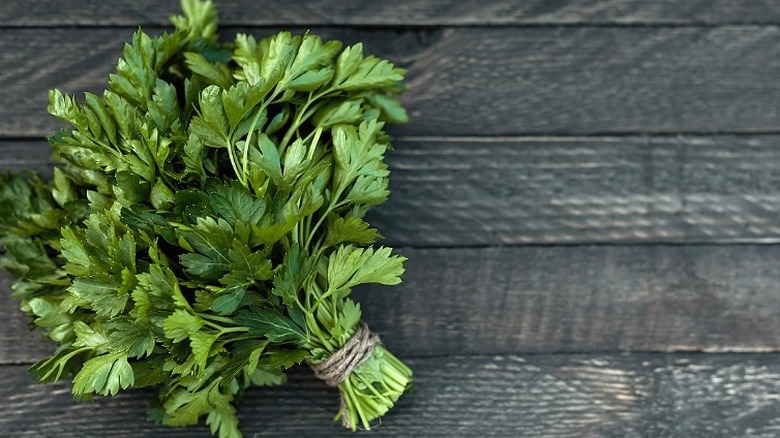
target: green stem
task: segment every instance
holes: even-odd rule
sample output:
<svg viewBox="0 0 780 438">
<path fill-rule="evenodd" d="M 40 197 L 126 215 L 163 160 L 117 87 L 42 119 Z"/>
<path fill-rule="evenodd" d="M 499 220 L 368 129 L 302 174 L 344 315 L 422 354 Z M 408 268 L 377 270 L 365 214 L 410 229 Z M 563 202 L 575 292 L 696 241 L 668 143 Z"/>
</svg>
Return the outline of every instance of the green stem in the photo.
<svg viewBox="0 0 780 438">
<path fill-rule="evenodd" d="M 330 93 L 337 91 L 332 88 L 329 88 L 313 96 L 311 91 L 307 100 L 307 101 L 299 110 L 296 114 L 295 119 L 286 133 L 279 147 L 280 155 L 284 153 L 293 135 L 301 125 L 313 115 L 326 101 L 320 102 L 311 109 L 308 108 L 313 103 Z"/>
<path fill-rule="evenodd" d="M 233 147 L 228 140 L 226 143 L 230 145 L 227 147 L 227 151 L 230 163 L 233 170 L 237 178 L 242 185 L 246 186 L 246 182 L 243 177 L 243 175 L 240 171 L 236 162 L 236 157 L 235 159 L 234 154 Z"/>
<path fill-rule="evenodd" d="M 265 103 L 257 113 L 253 120 L 248 133 L 247 138 L 245 142 L 242 160 L 242 173 L 244 178 L 239 177 L 239 180 L 246 186 L 247 175 L 248 169 L 248 152 L 251 145 L 251 141 L 253 133 L 256 128 L 258 122 L 265 109 Z"/>
<path fill-rule="evenodd" d="M 205 320 L 227 324 L 234 326 L 236 325 L 236 322 L 229 318 L 202 312 L 197 314 L 197 315 Z"/>
<path fill-rule="evenodd" d="M 256 128 L 259 121 L 260 117 L 272 102 L 273 104 L 281 91 L 282 90 L 277 88 L 271 96 L 270 98 L 264 101 L 254 118 L 247 134 L 242 159 L 242 175 L 237 175 L 238 179 L 244 186 L 248 188 L 248 178 L 247 174 L 248 168 L 248 152 L 251 145 L 251 141 L 253 133 Z"/>
<path fill-rule="evenodd" d="M 311 133 L 304 139 L 304 143 L 309 140 L 309 137 L 314 133 L 314 137 L 309 144 L 309 148 L 307 156 L 307 159 L 312 159 L 321 135 L 323 131 L 323 127 L 319 127 Z"/>
<path fill-rule="evenodd" d="M 245 333 L 249 331 L 249 329 L 245 327 L 228 327 L 226 328 L 224 327 L 220 329 L 220 334 L 237 333 Z"/>
<path fill-rule="evenodd" d="M 327 217 L 330 212 L 334 210 L 336 205 L 335 201 L 342 195 L 343 190 L 340 186 L 333 195 L 331 199 L 330 204 L 313 228 L 309 231 L 309 235 L 304 248 L 310 248 L 311 243 L 316 233 L 316 232 L 323 223 Z"/>
</svg>

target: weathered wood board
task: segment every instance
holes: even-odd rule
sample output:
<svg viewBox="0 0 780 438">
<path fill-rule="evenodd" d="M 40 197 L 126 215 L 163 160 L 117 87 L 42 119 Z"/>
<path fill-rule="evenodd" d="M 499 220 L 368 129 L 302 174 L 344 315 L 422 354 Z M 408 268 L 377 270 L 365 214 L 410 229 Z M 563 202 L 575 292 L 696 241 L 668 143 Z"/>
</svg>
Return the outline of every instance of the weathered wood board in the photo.
<svg viewBox="0 0 780 438">
<path fill-rule="evenodd" d="M 398 0 L 391 2 L 372 0 L 308 0 L 291 2 L 280 0 L 253 1 L 249 0 L 218 2 L 221 22 L 227 25 L 343 25 L 388 26 L 560 25 L 585 24 L 671 24 L 679 25 L 744 24 L 772 24 L 780 22 L 780 4 L 771 0 L 657 0 L 652 2 L 632 0 Z M 179 13 L 177 1 L 125 0 L 106 2 L 98 0 L 82 0 L 74 4 L 53 0 L 36 0 L 27 2 L 3 2 L 0 6 L 0 26 L 109 26 L 168 25 L 167 16 Z"/>
<path fill-rule="evenodd" d="M 780 357 L 775 355 L 636 355 L 622 356 L 593 354 L 589 355 L 475 356 L 455 356 L 409 360 L 417 376 L 413 394 L 401 400 L 370 437 L 526 437 L 530 438 L 635 437 L 714 438 L 754 437 L 771 438 L 780 435 Z M 71 399 L 69 385 L 41 386 L 30 381 L 23 366 L 0 366 L 0 428 L 5 436 L 26 437 L 54 436 L 61 438 L 136 437 L 142 436 L 173 437 L 208 436 L 208 429 L 169 429 L 145 422 L 145 403 L 154 394 L 140 390 L 91 403 L 76 403 Z M 307 369 L 293 370 L 285 387 L 251 389 L 239 406 L 238 414 L 245 437 L 337 437 L 349 435 L 331 420 L 338 406 L 337 393 L 312 377 Z"/>
<path fill-rule="evenodd" d="M 401 249 L 409 259 L 404 284 L 394 287 L 370 287 L 355 292 L 364 309 L 364 318 L 383 338 L 386 344 L 401 357 L 423 357 L 462 354 L 504 354 L 538 352 L 711 351 L 758 352 L 780 351 L 780 246 L 608 246 L 429 249 Z M 0 332 L 0 363 L 29 363 L 53 351 L 53 344 L 39 340 L 36 334 L 24 332 L 28 320 L 4 294 L 0 298 L 0 317 L 7 329 Z M 9 281 L 6 274 L 0 285 L 5 290 Z"/>
<path fill-rule="evenodd" d="M 328 28 L 312 29 L 325 37 L 342 39 L 348 43 L 363 40 L 368 52 L 381 55 L 409 68 L 407 93 L 403 98 L 413 123 L 392 129 L 396 135 L 450 136 L 455 135 L 486 136 L 526 134 L 673 133 L 763 133 L 780 131 L 780 86 L 780 28 L 771 26 L 661 27 L 596 27 L 471 28 L 377 29 Z M 48 89 L 59 88 L 71 93 L 100 92 L 115 64 L 132 29 L 0 28 L 0 116 L 0 133 L 7 136 L 40 137 L 61 125 L 45 113 Z M 255 29 L 255 33 L 270 35 L 273 29 Z"/>
</svg>

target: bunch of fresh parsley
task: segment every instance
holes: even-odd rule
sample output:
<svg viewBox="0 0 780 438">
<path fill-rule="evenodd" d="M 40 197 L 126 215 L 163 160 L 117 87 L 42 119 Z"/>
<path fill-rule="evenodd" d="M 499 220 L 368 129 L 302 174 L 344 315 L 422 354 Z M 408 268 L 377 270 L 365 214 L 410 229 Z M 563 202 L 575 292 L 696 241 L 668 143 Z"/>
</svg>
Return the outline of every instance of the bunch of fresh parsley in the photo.
<svg viewBox="0 0 780 438">
<path fill-rule="evenodd" d="M 319 364 L 349 341 L 361 320 L 360 306 L 349 298 L 352 287 L 366 283 L 399 284 L 405 259 L 387 248 L 370 246 L 382 236 L 363 219 L 368 209 L 387 200 L 388 169 L 383 157 L 390 144 L 382 124 L 406 121 L 406 114 L 394 96 L 403 91 L 404 70 L 376 57 L 364 55 L 360 44 L 342 49 L 342 44 L 309 34 L 295 37 L 286 32 L 258 41 L 250 35 L 238 35 L 233 43 L 218 40 L 216 11 L 211 1 L 183 0 L 183 15 L 171 18 L 176 31 L 152 38 L 139 29 L 127 45 L 102 97 L 87 93 L 83 103 L 56 90 L 50 92 L 49 112 L 73 126 L 49 137 L 58 164 L 51 182 L 32 174 L 0 175 L 0 242 L 6 251 L 1 266 L 18 277 L 13 293 L 35 325 L 60 346 L 54 354 L 31 367 L 36 378 L 44 382 L 72 376 L 75 396 L 111 395 L 130 387 L 156 387 L 158 396 L 150 406 L 151 417 L 173 427 L 195 424 L 204 416 L 213 433 L 223 437 L 241 437 L 233 401 L 252 385 L 274 385 L 284 382 L 283 370 L 301 362 Z M 353 430 L 384 414 L 410 385 L 411 371 L 381 345 L 339 385 L 343 406 L 339 416 Z"/>
</svg>

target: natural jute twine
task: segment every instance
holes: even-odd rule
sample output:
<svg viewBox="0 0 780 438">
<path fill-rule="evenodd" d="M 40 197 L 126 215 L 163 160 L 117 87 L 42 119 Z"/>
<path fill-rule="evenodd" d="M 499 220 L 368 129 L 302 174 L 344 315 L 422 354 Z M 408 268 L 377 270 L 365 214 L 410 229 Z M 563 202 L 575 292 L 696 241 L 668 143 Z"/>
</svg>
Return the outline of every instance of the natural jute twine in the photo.
<svg viewBox="0 0 780 438">
<path fill-rule="evenodd" d="M 371 332 L 365 323 L 360 322 L 353 336 L 343 346 L 324 361 L 318 364 L 309 364 L 316 376 L 324 381 L 328 386 L 336 387 L 349 377 L 352 371 L 370 357 L 375 347 L 381 343 L 379 336 Z M 341 420 L 344 427 L 350 428 L 351 424 L 344 399 L 342 394 L 341 403 Z"/>
</svg>

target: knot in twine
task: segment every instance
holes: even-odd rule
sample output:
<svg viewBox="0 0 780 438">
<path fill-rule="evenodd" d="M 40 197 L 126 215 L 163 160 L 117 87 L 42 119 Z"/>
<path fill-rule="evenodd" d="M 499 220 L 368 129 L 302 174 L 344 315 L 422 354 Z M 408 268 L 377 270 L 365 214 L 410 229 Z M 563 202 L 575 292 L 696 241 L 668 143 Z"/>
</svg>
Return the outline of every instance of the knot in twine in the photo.
<svg viewBox="0 0 780 438">
<path fill-rule="evenodd" d="M 367 360 L 371 355 L 376 345 L 381 343 L 379 336 L 371 332 L 365 323 L 360 322 L 353 336 L 338 350 L 321 363 L 309 364 L 315 375 L 329 386 L 336 387 L 344 381 L 355 368 Z"/>
</svg>

